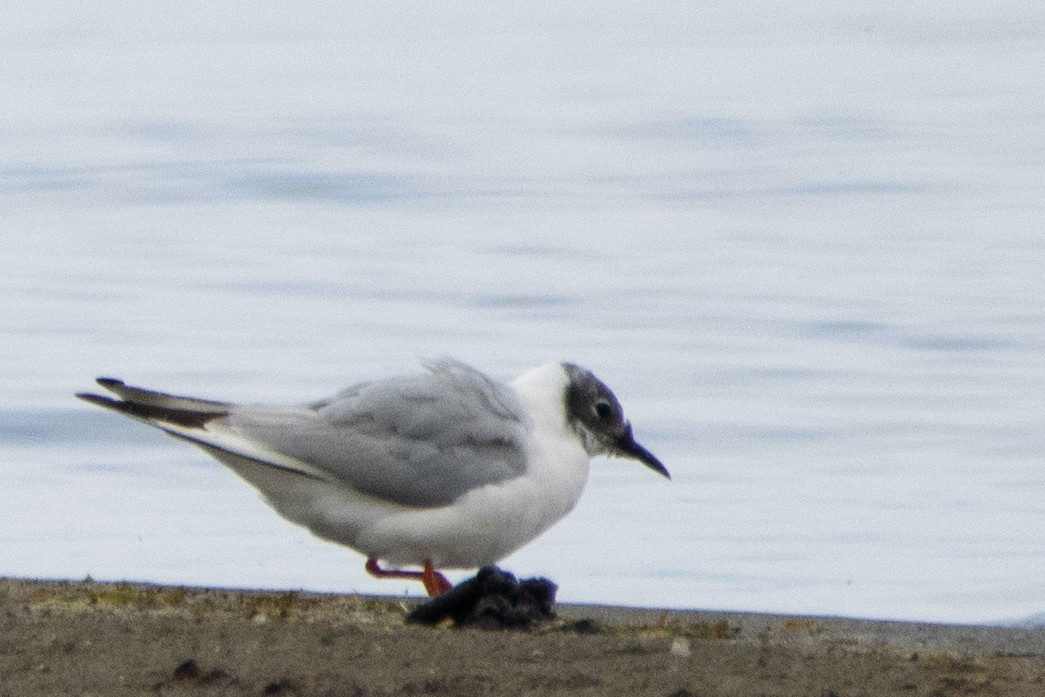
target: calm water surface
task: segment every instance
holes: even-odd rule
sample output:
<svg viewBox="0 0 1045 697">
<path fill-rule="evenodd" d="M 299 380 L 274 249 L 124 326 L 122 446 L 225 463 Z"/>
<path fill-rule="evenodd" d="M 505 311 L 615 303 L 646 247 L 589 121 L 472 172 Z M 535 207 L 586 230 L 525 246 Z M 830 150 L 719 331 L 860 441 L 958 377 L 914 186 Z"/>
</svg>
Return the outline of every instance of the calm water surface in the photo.
<svg viewBox="0 0 1045 697">
<path fill-rule="evenodd" d="M 361 558 L 282 522 L 235 476 L 190 447 L 72 400 L 99 373 L 179 392 L 239 400 L 303 401 L 356 380 L 416 369 L 419 358 L 451 354 L 507 379 L 546 360 L 569 359 L 594 369 L 620 396 L 641 440 L 673 470 L 671 483 L 628 461 L 597 461 L 588 490 L 574 515 L 503 563 L 521 575 L 544 574 L 559 582 L 561 600 L 981 622 L 1022 620 L 1045 612 L 1045 43 L 1045 10 L 1002 2 L 980 11 L 918 3 L 853 12 L 843 3 L 795 3 L 767 18 L 755 4 L 698 10 L 611 4 L 596 17 L 555 5 L 349 8 L 305 4 L 293 12 L 244 3 L 206 12 L 35 7 L 1 22 L 0 125 L 0 574 L 367 592 L 406 590 L 365 576 Z"/>
</svg>

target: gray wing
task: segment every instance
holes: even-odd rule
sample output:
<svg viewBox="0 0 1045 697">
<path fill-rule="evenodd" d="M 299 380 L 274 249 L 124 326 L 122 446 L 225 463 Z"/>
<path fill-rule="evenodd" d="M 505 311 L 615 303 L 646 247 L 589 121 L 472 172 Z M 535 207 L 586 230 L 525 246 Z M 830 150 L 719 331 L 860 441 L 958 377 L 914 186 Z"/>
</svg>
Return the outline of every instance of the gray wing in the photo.
<svg viewBox="0 0 1045 697">
<path fill-rule="evenodd" d="M 428 364 L 428 373 L 356 384 L 327 399 L 301 408 L 285 410 L 245 407 L 235 408 L 225 420 L 230 429 L 267 448 L 299 460 L 365 494 L 409 506 L 436 506 L 448 504 L 473 488 L 520 476 L 525 470 L 526 425 L 522 408 L 514 391 L 462 363 L 449 359 Z"/>
</svg>

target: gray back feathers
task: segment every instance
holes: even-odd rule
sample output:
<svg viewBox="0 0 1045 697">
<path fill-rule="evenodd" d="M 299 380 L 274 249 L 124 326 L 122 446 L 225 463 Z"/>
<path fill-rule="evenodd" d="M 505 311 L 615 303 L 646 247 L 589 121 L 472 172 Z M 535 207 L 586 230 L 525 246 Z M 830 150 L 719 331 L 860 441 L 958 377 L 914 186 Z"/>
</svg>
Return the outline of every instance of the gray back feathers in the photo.
<svg viewBox="0 0 1045 697">
<path fill-rule="evenodd" d="M 409 506 L 433 506 L 446 505 L 473 488 L 520 476 L 524 471 L 525 422 L 522 407 L 512 390 L 464 364 L 447 358 L 427 365 L 428 373 L 358 383 L 327 399 L 298 408 L 238 407 L 226 419 L 231 429 L 276 451 L 306 461 L 362 493 Z"/>
</svg>

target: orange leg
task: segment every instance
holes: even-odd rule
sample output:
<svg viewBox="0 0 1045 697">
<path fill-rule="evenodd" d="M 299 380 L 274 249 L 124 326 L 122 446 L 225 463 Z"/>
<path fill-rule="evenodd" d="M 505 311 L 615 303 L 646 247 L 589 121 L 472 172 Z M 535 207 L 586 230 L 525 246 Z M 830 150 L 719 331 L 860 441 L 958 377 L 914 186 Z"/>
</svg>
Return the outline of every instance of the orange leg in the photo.
<svg viewBox="0 0 1045 697">
<path fill-rule="evenodd" d="M 384 569 L 380 567 L 377 558 L 368 558 L 365 567 L 368 573 L 379 578 L 406 578 L 420 580 L 424 585 L 429 597 L 435 597 L 451 589 L 452 585 L 441 573 L 436 570 L 430 561 L 426 561 L 423 566 L 423 571 L 410 571 L 395 569 Z"/>
<path fill-rule="evenodd" d="M 439 572 L 434 567 L 430 561 L 426 561 L 423 567 L 422 580 L 429 597 L 434 597 L 442 594 L 452 589 L 452 584 Z"/>
</svg>

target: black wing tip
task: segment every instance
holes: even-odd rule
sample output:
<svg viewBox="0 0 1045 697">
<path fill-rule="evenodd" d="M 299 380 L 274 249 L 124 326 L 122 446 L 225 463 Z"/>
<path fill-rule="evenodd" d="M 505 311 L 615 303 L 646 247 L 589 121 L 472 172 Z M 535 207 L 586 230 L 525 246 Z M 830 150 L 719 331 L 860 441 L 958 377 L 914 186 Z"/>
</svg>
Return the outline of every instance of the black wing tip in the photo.
<svg viewBox="0 0 1045 697">
<path fill-rule="evenodd" d="M 123 402 L 101 395 L 85 392 L 74 393 L 77 398 L 99 406 L 110 408 L 115 408 Z"/>
<path fill-rule="evenodd" d="M 105 396 L 89 392 L 79 392 L 74 395 L 80 399 L 96 405 L 111 408 L 117 408 L 125 402 Z M 96 383 L 100 386 L 110 391 L 116 391 L 125 385 L 124 381 L 119 379 L 105 376 L 96 377 Z"/>
</svg>

